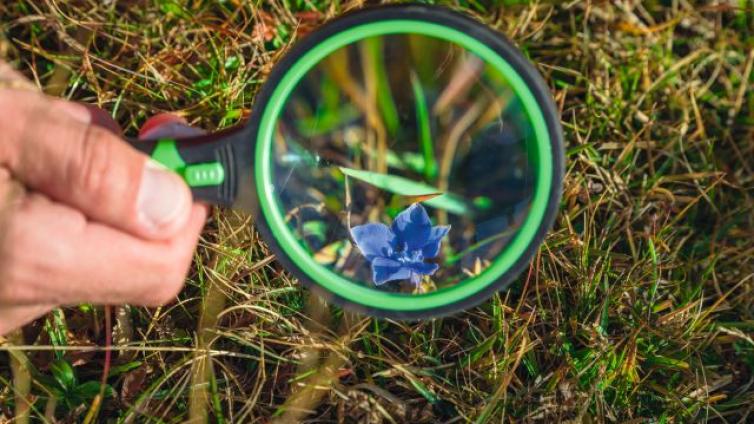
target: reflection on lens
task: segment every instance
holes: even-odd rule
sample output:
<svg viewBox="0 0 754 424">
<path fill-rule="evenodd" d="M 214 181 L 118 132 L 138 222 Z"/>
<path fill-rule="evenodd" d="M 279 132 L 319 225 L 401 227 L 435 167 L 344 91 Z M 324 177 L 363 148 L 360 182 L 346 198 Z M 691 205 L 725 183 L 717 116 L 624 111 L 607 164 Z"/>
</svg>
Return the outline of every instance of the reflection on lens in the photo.
<svg viewBox="0 0 754 424">
<path fill-rule="evenodd" d="M 422 35 L 398 34 L 365 39 L 334 51 L 305 75 L 290 95 L 277 122 L 273 151 L 273 170 L 277 200 L 290 230 L 317 263 L 355 282 L 379 290 L 407 294 L 424 293 L 460 284 L 480 273 L 504 251 L 519 230 L 530 208 L 535 182 L 536 161 L 534 131 L 520 100 L 502 74 L 471 52 L 449 42 Z"/>
</svg>

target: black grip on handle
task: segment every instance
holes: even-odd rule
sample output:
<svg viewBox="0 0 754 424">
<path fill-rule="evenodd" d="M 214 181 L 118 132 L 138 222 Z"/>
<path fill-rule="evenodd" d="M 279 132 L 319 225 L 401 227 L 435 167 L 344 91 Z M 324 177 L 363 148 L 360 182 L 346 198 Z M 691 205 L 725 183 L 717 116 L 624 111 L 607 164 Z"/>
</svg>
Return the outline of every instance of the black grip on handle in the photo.
<svg viewBox="0 0 754 424">
<path fill-rule="evenodd" d="M 187 138 L 160 138 L 155 140 L 129 141 L 132 146 L 146 154 L 159 163 L 182 176 L 190 188 L 195 200 L 218 206 L 228 207 L 232 206 L 238 194 L 239 175 L 245 174 L 241 168 L 250 166 L 250 158 L 242 157 L 248 154 L 250 140 L 247 135 L 246 127 L 236 127 L 225 131 Z"/>
</svg>

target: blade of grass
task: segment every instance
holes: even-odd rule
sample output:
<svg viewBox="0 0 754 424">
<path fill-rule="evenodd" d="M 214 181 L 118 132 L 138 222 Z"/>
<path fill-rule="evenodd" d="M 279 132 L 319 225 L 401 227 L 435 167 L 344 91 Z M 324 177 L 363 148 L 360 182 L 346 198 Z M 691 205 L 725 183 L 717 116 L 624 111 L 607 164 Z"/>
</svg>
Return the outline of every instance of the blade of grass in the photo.
<svg viewBox="0 0 754 424">
<path fill-rule="evenodd" d="M 433 181 L 436 179 L 438 170 L 436 161 L 434 155 L 434 149 L 429 118 L 429 114 L 424 91 L 421 82 L 416 74 L 412 72 L 411 77 L 412 88 L 415 100 L 416 114 L 420 144 L 424 160 L 424 176 L 429 181 Z"/>
<path fill-rule="evenodd" d="M 443 192 L 448 190 L 450 182 L 449 182 L 452 165 L 458 146 L 463 135 L 466 131 L 477 119 L 487 107 L 487 102 L 483 100 L 476 102 L 462 115 L 452 125 L 444 141 L 443 153 L 439 172 L 438 183 L 439 190 Z M 447 215 L 442 210 L 438 212 L 438 225 L 447 225 Z"/>
<path fill-rule="evenodd" d="M 458 215 L 465 215 L 471 213 L 472 211 L 463 198 L 455 194 L 447 192 L 443 192 L 434 187 L 399 176 L 352 169 L 344 167 L 338 168 L 346 175 L 391 193 L 403 196 L 426 196 L 433 195 L 439 192 L 443 193 L 424 202 L 426 205 Z"/>
<path fill-rule="evenodd" d="M 387 130 L 389 135 L 394 136 L 398 130 L 399 122 L 398 114 L 385 68 L 382 39 L 375 37 L 365 40 L 366 51 L 370 58 L 371 65 L 374 70 L 374 76 L 376 80 L 377 98 L 378 105 Z"/>
</svg>

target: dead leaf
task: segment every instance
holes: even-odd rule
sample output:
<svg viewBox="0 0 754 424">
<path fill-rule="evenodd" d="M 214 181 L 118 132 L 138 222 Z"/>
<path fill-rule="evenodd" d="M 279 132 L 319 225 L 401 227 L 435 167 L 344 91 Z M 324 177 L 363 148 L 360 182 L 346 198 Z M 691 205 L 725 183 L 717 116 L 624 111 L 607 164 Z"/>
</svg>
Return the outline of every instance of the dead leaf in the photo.
<svg viewBox="0 0 754 424">
<path fill-rule="evenodd" d="M 146 366 L 143 365 L 129 372 L 125 375 L 121 392 L 121 399 L 125 402 L 129 402 L 142 392 L 146 381 L 147 371 Z"/>
<path fill-rule="evenodd" d="M 274 16 L 265 11 L 259 11 L 258 14 L 259 19 L 253 30 L 253 39 L 263 42 L 267 42 L 272 40 L 275 38 L 276 32 L 277 22 Z"/>
</svg>

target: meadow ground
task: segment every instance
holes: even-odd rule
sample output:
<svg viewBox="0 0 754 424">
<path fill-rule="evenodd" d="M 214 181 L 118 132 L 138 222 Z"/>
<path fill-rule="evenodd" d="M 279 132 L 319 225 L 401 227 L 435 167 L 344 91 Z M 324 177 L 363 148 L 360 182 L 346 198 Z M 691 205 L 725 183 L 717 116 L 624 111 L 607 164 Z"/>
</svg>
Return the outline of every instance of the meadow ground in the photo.
<svg viewBox="0 0 754 424">
<path fill-rule="evenodd" d="M 190 419 L 218 422 L 263 422 L 305 419 L 311 422 L 646 422 L 751 422 L 754 418 L 754 258 L 754 89 L 754 1 L 686 1 L 502 2 L 460 1 L 445 4 L 469 13 L 511 37 L 543 74 L 562 113 L 567 152 L 565 191 L 556 223 L 528 270 L 511 287 L 473 310 L 448 318 L 411 323 L 358 317 L 323 307 L 277 264 L 245 215 L 215 209 L 206 228 L 186 287 L 175 303 L 162 308 L 115 307 L 113 318 L 114 353 L 104 398 L 98 397 L 104 364 L 105 326 L 103 308 L 90 305 L 57 310 L 13 337 L 13 357 L 30 367 L 12 382 L 10 355 L 0 355 L 0 420 L 12 418 L 27 391 L 32 420 L 84 421 L 87 416 L 121 422 L 175 422 Z M 132 136 L 148 116 L 161 111 L 178 111 L 194 125 L 213 130 L 235 124 L 249 114 L 258 87 L 290 43 L 326 20 L 364 4 L 358 1 L 276 0 L 271 2 L 146 0 L 127 2 L 83 0 L 8 1 L 0 3 L 0 53 L 49 93 L 101 106 Z"/>
</svg>

